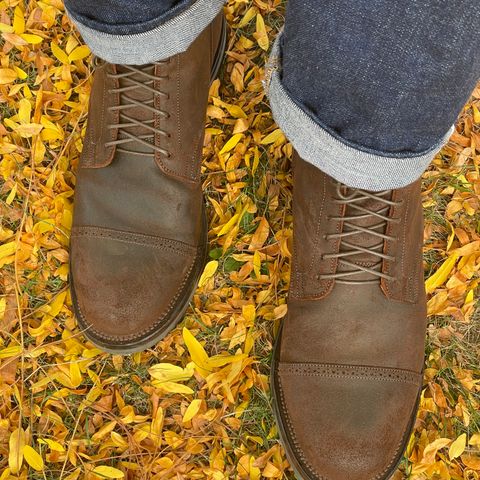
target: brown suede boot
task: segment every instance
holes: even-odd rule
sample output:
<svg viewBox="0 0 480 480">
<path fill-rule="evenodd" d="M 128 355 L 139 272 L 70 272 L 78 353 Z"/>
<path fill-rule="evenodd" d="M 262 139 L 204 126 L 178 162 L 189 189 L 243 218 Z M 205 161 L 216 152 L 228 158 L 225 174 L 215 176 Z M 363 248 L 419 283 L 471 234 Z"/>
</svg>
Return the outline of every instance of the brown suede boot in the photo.
<svg viewBox="0 0 480 480">
<path fill-rule="evenodd" d="M 406 447 L 414 423 L 422 381 L 426 327 L 426 304 L 423 277 L 422 253 L 423 223 L 419 181 L 405 188 L 374 193 L 345 187 L 296 155 L 294 161 L 294 250 L 288 313 L 276 344 L 272 380 L 275 411 L 283 444 L 292 467 L 303 480 L 386 480 L 394 471 Z"/>
<path fill-rule="evenodd" d="M 200 169 L 208 91 L 211 80 L 216 76 L 225 48 L 225 21 L 220 14 L 203 32 L 185 52 L 153 64 L 141 66 L 115 65 L 101 62 L 96 70 L 91 97 L 87 131 L 77 176 L 74 219 L 71 237 L 71 292 L 77 320 L 86 337 L 105 351 L 124 354 L 142 350 L 156 343 L 181 321 L 203 269 L 207 242 L 207 229 L 200 178 Z"/>
</svg>

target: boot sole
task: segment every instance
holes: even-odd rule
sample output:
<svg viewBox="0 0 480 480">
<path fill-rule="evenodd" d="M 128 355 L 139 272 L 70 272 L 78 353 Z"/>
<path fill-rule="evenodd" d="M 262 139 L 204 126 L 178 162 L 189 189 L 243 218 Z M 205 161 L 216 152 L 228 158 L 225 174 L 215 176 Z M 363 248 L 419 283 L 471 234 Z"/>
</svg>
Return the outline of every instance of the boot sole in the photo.
<svg viewBox="0 0 480 480">
<path fill-rule="evenodd" d="M 203 208 L 203 219 L 202 236 L 204 239 L 199 261 L 197 261 L 190 281 L 187 285 L 191 287 L 184 292 L 183 301 L 179 301 L 163 326 L 147 337 L 135 342 L 118 345 L 107 343 L 89 334 L 88 327 L 83 320 L 81 315 L 76 296 L 73 280 L 73 276 L 70 274 L 69 279 L 73 310 L 78 324 L 83 334 L 87 339 L 107 353 L 122 355 L 126 355 L 138 352 L 143 351 L 153 346 L 164 338 L 183 320 L 185 313 L 196 290 L 199 279 L 202 273 L 207 259 L 208 231 L 208 223 L 205 208 Z M 212 68 L 211 83 L 216 78 L 221 67 L 226 46 L 227 36 L 227 27 L 225 18 L 223 18 L 221 36 Z"/>
<path fill-rule="evenodd" d="M 270 375 L 270 387 L 272 394 L 272 408 L 275 420 L 278 427 L 279 435 L 279 439 L 285 451 L 287 459 L 294 473 L 297 480 L 316 480 L 316 478 L 312 477 L 297 459 L 290 442 L 289 436 L 285 429 L 282 415 L 279 409 L 278 396 L 278 387 L 275 380 L 276 376 L 275 372 L 280 348 L 279 349 L 280 342 L 281 330 L 280 328 L 274 343 L 274 350 L 272 358 L 272 363 Z M 395 460 L 393 465 L 380 480 L 387 480 L 395 473 L 401 462 L 413 429 L 419 406 L 422 389 L 420 387 L 417 397 L 415 407 L 411 416 L 408 427 L 403 436 L 401 452 Z"/>
</svg>

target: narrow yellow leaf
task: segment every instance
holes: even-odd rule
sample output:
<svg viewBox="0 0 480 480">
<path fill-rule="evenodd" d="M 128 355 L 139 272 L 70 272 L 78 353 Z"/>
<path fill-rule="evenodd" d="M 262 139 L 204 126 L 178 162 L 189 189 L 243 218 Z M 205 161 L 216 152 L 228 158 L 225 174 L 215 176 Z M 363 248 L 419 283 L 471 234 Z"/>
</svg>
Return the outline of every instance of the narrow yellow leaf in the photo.
<svg viewBox="0 0 480 480">
<path fill-rule="evenodd" d="M 200 408 L 202 403 L 202 399 L 194 399 L 187 408 L 184 414 L 182 421 L 185 423 L 189 422 L 198 412 Z"/>
<path fill-rule="evenodd" d="M 223 225 L 223 226 L 217 234 L 217 236 L 221 236 L 227 234 L 233 227 L 237 222 L 239 220 L 240 214 L 236 213 L 232 217 L 228 222 Z"/>
<path fill-rule="evenodd" d="M 448 278 L 450 273 L 454 267 L 456 262 L 458 258 L 458 254 L 455 253 L 448 257 L 436 272 L 426 280 L 425 284 L 426 292 L 429 293 L 433 292 L 436 288 L 442 285 Z"/>
<path fill-rule="evenodd" d="M 214 260 L 213 260 L 209 262 L 208 262 L 205 267 L 203 272 L 198 283 L 198 287 L 203 287 L 207 282 L 213 276 L 217 270 L 218 266 L 218 261 Z"/>
<path fill-rule="evenodd" d="M 19 345 L 14 345 L 16 346 L 11 346 L 4 348 L 0 350 L 0 359 L 7 358 L 9 358 L 20 354 L 23 348 Z"/>
<path fill-rule="evenodd" d="M 183 338 L 192 359 L 198 372 L 204 377 L 211 373 L 210 368 L 208 361 L 209 357 L 203 347 L 189 330 L 185 326 L 183 329 Z"/>
<path fill-rule="evenodd" d="M 478 108 L 474 105 L 473 106 L 473 115 L 474 121 L 477 125 L 478 124 L 480 123 L 480 112 Z"/>
<path fill-rule="evenodd" d="M 24 33 L 20 35 L 26 42 L 33 45 L 41 43 L 43 40 L 43 38 L 41 36 L 33 34 L 28 34 Z"/>
<path fill-rule="evenodd" d="M 208 361 L 209 368 L 212 369 L 215 367 L 220 367 L 225 365 L 229 363 L 233 363 L 244 359 L 247 356 L 244 354 L 238 354 L 234 355 L 216 355 L 209 358 Z"/>
<path fill-rule="evenodd" d="M 173 382 L 167 381 L 161 381 L 153 380 L 152 385 L 162 390 L 167 393 L 173 393 L 184 394 L 189 395 L 195 392 L 189 387 L 180 383 Z"/>
<path fill-rule="evenodd" d="M 23 70 L 17 66 L 13 66 L 13 68 L 17 74 L 18 78 L 22 80 L 26 79 L 28 76 L 28 74 Z"/>
<path fill-rule="evenodd" d="M 239 28 L 241 28 L 248 24 L 255 16 L 256 15 L 258 10 L 257 8 L 252 6 L 247 11 L 238 25 Z"/>
<path fill-rule="evenodd" d="M 480 433 L 476 433 L 472 435 L 468 443 L 468 444 L 476 447 L 480 447 Z"/>
<path fill-rule="evenodd" d="M 262 145 L 273 144 L 280 140 L 281 138 L 284 142 L 285 141 L 285 137 L 283 133 L 280 129 L 276 129 L 265 137 L 260 142 Z"/>
<path fill-rule="evenodd" d="M 267 52 L 269 46 L 269 39 L 267 34 L 264 20 L 261 14 L 259 12 L 256 16 L 256 31 L 254 35 L 260 48 Z"/>
<path fill-rule="evenodd" d="M 5 296 L 0 298 L 0 321 L 2 321 L 5 315 L 6 309 L 6 298 Z"/>
<path fill-rule="evenodd" d="M 76 388 L 82 383 L 82 375 L 79 367 L 79 363 L 76 361 L 72 361 L 70 364 L 70 380 L 72 384 L 73 387 Z"/>
<path fill-rule="evenodd" d="M 8 68 L 0 68 L 0 84 L 6 84 L 13 83 L 17 78 L 17 74 L 15 70 Z"/>
<path fill-rule="evenodd" d="M 160 381 L 165 381 L 176 382 L 185 381 L 191 378 L 193 374 L 193 363 L 190 362 L 185 369 L 179 366 L 174 365 L 169 363 L 162 363 L 154 365 L 147 370 L 153 378 Z"/>
<path fill-rule="evenodd" d="M 258 250 L 257 249 L 254 253 L 253 260 L 253 266 L 255 275 L 257 279 L 259 279 L 261 274 L 261 259 L 260 254 Z"/>
<path fill-rule="evenodd" d="M 24 457 L 27 462 L 34 470 L 38 471 L 42 471 L 44 468 L 44 463 L 42 458 L 40 454 L 34 449 L 30 445 L 25 445 L 23 449 L 23 453 Z"/>
<path fill-rule="evenodd" d="M 45 438 L 40 438 L 38 442 L 42 444 L 46 444 L 51 450 L 60 452 L 64 452 L 65 448 L 59 443 L 51 439 Z"/>
<path fill-rule="evenodd" d="M 32 106 L 29 100 L 22 98 L 18 103 L 18 121 L 22 124 L 26 124 L 30 123 Z"/>
<path fill-rule="evenodd" d="M 228 111 L 234 118 L 243 119 L 247 118 L 247 116 L 241 107 L 240 107 L 236 105 L 231 105 L 225 104 L 225 107 Z"/>
<path fill-rule="evenodd" d="M 113 467 L 107 466 L 99 466 L 93 469 L 93 473 L 103 478 L 111 479 L 115 479 L 124 478 L 124 473 L 117 469 Z"/>
<path fill-rule="evenodd" d="M 248 324 L 252 324 L 255 320 L 256 314 L 256 309 L 254 305 L 252 304 L 247 304 L 249 305 L 244 305 L 242 308 L 242 315 L 246 322 L 250 323 Z"/>
<path fill-rule="evenodd" d="M 474 298 L 474 290 L 473 288 L 469 290 L 465 298 L 465 304 L 469 304 L 469 303 L 473 302 Z"/>
<path fill-rule="evenodd" d="M 8 463 L 12 474 L 16 474 L 20 471 L 23 461 L 23 452 L 25 444 L 25 431 L 21 428 L 16 428 L 11 434 L 9 440 L 9 456 Z"/>
<path fill-rule="evenodd" d="M 15 132 L 19 134 L 21 137 L 25 138 L 29 138 L 33 136 L 38 134 L 42 130 L 43 126 L 39 124 L 33 123 L 30 123 L 26 124 L 22 124 L 15 128 Z"/>
<path fill-rule="evenodd" d="M 65 64 L 69 64 L 69 59 L 67 55 L 55 42 L 51 42 L 51 50 L 53 54 L 61 63 Z"/>
<path fill-rule="evenodd" d="M 221 155 L 230 152 L 238 143 L 243 136 L 244 135 L 240 133 L 232 136 L 225 144 L 222 148 L 219 153 Z"/>
<path fill-rule="evenodd" d="M 9 256 L 14 254 L 16 249 L 16 243 L 17 242 L 13 241 L 2 245 L 0 245 L 0 260 L 1 260 Z"/>
<path fill-rule="evenodd" d="M 0 23 L 0 32 L 5 33 L 14 33 L 14 29 L 13 26 L 4 23 Z"/>
<path fill-rule="evenodd" d="M 450 231 L 449 238 L 448 238 L 446 250 L 449 251 L 453 243 L 455 236 L 455 231 L 454 227 L 450 221 L 446 220 L 448 225 L 449 225 Z"/>
<path fill-rule="evenodd" d="M 84 45 L 75 48 L 68 56 L 68 60 L 71 62 L 83 59 L 89 56 L 91 52 L 88 46 Z"/>
<path fill-rule="evenodd" d="M 11 205 L 16 195 L 17 189 L 17 184 L 15 183 L 8 196 L 6 200 L 6 204 L 9 205 Z"/>
<path fill-rule="evenodd" d="M 13 27 L 14 33 L 18 34 L 22 34 L 25 30 L 25 24 L 24 13 L 21 8 L 18 6 L 16 6 L 14 12 Z"/>
<path fill-rule="evenodd" d="M 465 433 L 463 433 L 450 445 L 449 452 L 449 456 L 450 460 L 452 460 L 460 456 L 464 453 L 466 446 L 466 440 L 467 438 Z"/>
</svg>

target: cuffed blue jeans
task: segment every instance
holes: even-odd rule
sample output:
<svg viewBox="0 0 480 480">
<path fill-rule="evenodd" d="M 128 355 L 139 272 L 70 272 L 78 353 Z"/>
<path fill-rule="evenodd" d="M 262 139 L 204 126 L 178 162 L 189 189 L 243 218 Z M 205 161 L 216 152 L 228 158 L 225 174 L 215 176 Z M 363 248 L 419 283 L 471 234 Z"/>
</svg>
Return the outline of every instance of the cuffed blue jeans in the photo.
<svg viewBox="0 0 480 480">
<path fill-rule="evenodd" d="M 480 1 L 472 0 L 288 0 L 285 27 L 276 38 L 266 69 L 265 85 L 275 119 L 302 158 L 338 180 L 352 187 L 378 191 L 406 186 L 418 178 L 452 133 L 452 126 L 480 76 Z M 142 64 L 164 59 L 184 51 L 221 10 L 224 0 L 65 0 L 67 11 L 94 53 L 112 63 Z"/>
</svg>

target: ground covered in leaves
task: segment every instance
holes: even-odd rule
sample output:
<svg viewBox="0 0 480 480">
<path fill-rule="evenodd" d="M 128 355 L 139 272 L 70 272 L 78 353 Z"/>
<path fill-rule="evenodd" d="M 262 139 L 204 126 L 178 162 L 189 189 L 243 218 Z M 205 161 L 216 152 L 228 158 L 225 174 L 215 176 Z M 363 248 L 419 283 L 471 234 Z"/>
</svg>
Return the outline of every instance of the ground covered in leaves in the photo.
<svg viewBox="0 0 480 480">
<path fill-rule="evenodd" d="M 283 20 L 282 0 L 229 0 L 225 13 L 231 27 L 226 58 L 220 77 L 211 86 L 204 156 L 204 185 L 210 213 L 210 259 L 184 323 L 155 348 L 129 357 L 106 355 L 85 341 L 75 325 L 67 283 L 69 235 L 76 170 L 84 133 L 92 70 L 90 53 L 67 18 L 60 0 L 0 0 L 0 364 L 0 479 L 232 479 L 293 478 L 278 439 L 270 407 L 268 376 L 273 337 L 286 310 L 292 230 L 290 157 L 293 150 L 273 122 L 261 84 L 267 52 Z M 476 298 L 480 260 L 480 89 L 476 90 L 460 117 L 455 134 L 424 175 L 425 241 L 425 273 L 431 323 L 428 334 L 424 388 L 414 434 L 395 479 L 480 479 L 480 379 L 479 354 L 480 330 Z"/>
</svg>

